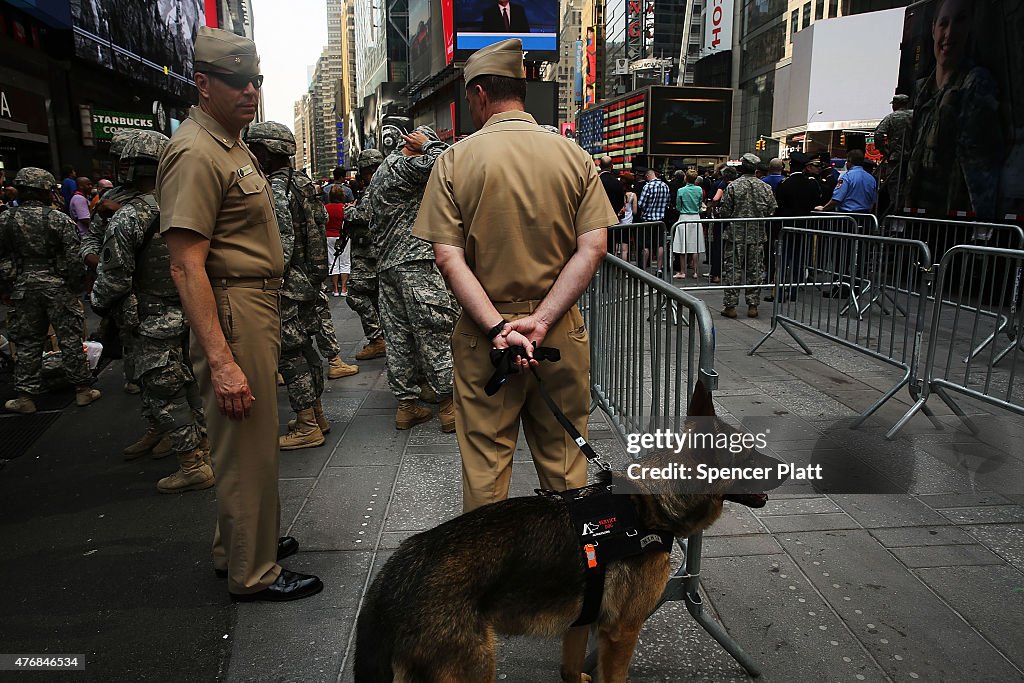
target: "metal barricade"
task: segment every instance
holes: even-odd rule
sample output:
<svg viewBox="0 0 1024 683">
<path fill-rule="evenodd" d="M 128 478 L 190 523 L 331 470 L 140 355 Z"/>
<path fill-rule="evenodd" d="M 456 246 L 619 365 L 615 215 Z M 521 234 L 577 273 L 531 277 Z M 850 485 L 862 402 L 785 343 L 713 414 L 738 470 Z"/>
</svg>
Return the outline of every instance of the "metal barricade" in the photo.
<svg viewBox="0 0 1024 683">
<path fill-rule="evenodd" d="M 698 378 L 710 391 L 716 389 L 718 377 L 714 367 L 714 326 L 707 306 L 697 298 L 613 255 L 604 258 L 584 298 L 586 317 L 591 339 L 591 384 L 593 400 L 608 416 L 620 436 L 649 431 L 656 422 L 661 427 L 680 429 L 685 418 L 687 406 Z M 685 540 L 677 539 L 684 551 L 685 560 L 669 581 L 658 606 L 670 601 L 684 601 L 690 614 L 750 675 L 759 676 L 759 666 L 703 609 L 703 600 L 699 592 L 702 544 L 702 533 Z M 687 327 L 673 324 L 668 317 L 658 313 L 669 308 L 686 316 Z M 592 652 L 587 659 L 588 670 L 593 670 L 594 656 Z"/>
<path fill-rule="evenodd" d="M 949 292 L 934 298 L 926 354 L 921 373 L 924 379 L 919 397 L 910 409 L 893 427 L 887 436 L 891 438 L 919 411 L 926 411 L 931 394 L 936 394 L 976 433 L 976 428 L 950 394 L 955 393 L 1019 414 L 1024 414 L 1024 387 L 1017 381 L 1018 365 L 1024 364 L 1024 307 L 1021 300 L 1024 251 L 964 245 L 953 247 L 944 254 L 939 265 L 936 291 Z M 985 355 L 968 353 L 966 362 L 960 361 L 966 349 L 974 349 L 979 338 L 987 333 L 991 335 L 1006 335 L 1009 345 L 1001 351 L 993 343 Z"/>
<path fill-rule="evenodd" d="M 874 214 L 866 213 L 814 211 L 813 216 L 833 221 L 834 225 L 824 227 L 824 229 L 843 231 L 849 231 L 849 225 L 848 221 L 852 221 L 856 227 L 854 231 L 858 234 L 880 235 L 880 228 L 878 219 Z"/>
<path fill-rule="evenodd" d="M 1019 250 L 1024 248 L 1024 229 L 1016 225 L 944 220 L 913 217 L 888 216 L 883 220 L 882 229 L 884 236 L 918 240 L 926 244 L 937 263 L 948 250 L 961 245 L 970 245 Z M 990 317 L 997 321 L 989 335 L 979 340 L 977 344 L 964 355 L 963 362 L 968 363 L 983 352 L 1009 324 L 1009 320 L 996 312 L 979 308 L 978 315 Z M 934 296 L 948 297 L 947 285 L 935 290 Z"/>
<path fill-rule="evenodd" d="M 665 248 L 667 243 L 665 222 L 639 222 L 615 225 L 608 228 L 608 254 L 616 256 L 643 269 L 656 273 L 667 268 L 665 260 L 667 252 Z"/>
<path fill-rule="evenodd" d="M 917 398 L 920 384 L 917 373 L 928 304 L 931 258 L 926 245 L 919 241 L 785 227 L 777 246 L 776 295 L 770 330 L 749 351 L 750 356 L 781 326 L 806 353 L 813 354 L 796 331 L 802 330 L 825 338 L 904 371 L 902 378 L 865 411 L 851 426 L 856 428 L 903 387 L 909 385 L 912 397 Z M 865 306 L 857 316 L 847 314 L 857 303 L 854 293 L 875 291 L 882 286 L 891 298 L 892 308 Z"/>
</svg>

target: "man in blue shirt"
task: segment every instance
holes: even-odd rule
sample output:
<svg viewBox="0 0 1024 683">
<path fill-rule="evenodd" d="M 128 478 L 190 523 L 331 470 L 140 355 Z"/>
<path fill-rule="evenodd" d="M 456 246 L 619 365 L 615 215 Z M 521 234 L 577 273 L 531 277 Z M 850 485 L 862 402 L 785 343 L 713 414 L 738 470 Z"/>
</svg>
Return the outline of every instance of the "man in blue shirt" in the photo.
<svg viewBox="0 0 1024 683">
<path fill-rule="evenodd" d="M 76 170 L 73 166 L 67 165 L 62 169 L 63 175 L 61 186 L 61 192 L 64 202 L 64 207 L 65 213 L 69 211 L 72 198 L 78 190 L 76 178 L 77 174 Z"/>
<path fill-rule="evenodd" d="M 772 158 L 768 165 L 769 173 L 760 179 L 771 186 L 773 193 L 777 192 L 778 186 L 785 180 L 785 176 L 783 175 L 784 163 L 780 158 Z"/>
<path fill-rule="evenodd" d="M 827 212 L 835 211 L 851 213 L 871 212 L 876 202 L 877 196 L 877 184 L 875 178 L 863 168 L 864 162 L 864 151 L 855 149 L 848 152 L 847 159 L 848 171 L 839 181 L 829 202 L 818 209 Z"/>
</svg>

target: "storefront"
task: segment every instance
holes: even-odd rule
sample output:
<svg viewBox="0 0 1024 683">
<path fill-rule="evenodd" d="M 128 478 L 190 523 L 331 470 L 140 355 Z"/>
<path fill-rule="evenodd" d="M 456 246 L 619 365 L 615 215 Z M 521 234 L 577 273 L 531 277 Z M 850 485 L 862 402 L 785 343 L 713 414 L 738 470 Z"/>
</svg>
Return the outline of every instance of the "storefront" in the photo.
<svg viewBox="0 0 1024 683">
<path fill-rule="evenodd" d="M 0 168 L 11 171 L 27 166 L 51 167 L 52 162 L 50 147 L 50 127 L 48 119 L 47 96 L 38 92 L 34 92 L 12 85 L 9 79 L 0 76 Z M 25 83 L 27 79 L 21 78 L 18 83 Z"/>
</svg>

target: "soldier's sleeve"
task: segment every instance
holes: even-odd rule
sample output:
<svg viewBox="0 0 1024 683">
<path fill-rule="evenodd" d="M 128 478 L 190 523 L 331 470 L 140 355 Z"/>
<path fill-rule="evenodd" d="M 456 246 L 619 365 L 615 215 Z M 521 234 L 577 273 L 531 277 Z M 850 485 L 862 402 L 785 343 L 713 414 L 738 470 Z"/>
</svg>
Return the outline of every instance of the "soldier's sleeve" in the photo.
<svg viewBox="0 0 1024 683">
<path fill-rule="evenodd" d="M 453 148 L 449 148 L 448 152 L 441 155 L 436 162 L 427 182 L 422 202 L 420 206 L 412 232 L 414 236 L 431 242 L 444 244 L 461 248 L 465 248 L 464 226 L 460 210 L 455 200 L 452 184 Z"/>
<path fill-rule="evenodd" d="M 421 185 L 428 180 L 434 165 L 439 157 L 449 146 L 443 142 L 434 141 L 425 147 L 422 155 L 401 158 L 392 167 L 397 174 L 406 182 L 417 186 Z"/>
<path fill-rule="evenodd" d="M 217 163 L 202 146 L 188 140 L 179 141 L 174 140 L 162 156 L 158 167 L 157 184 L 157 195 L 161 210 L 160 232 L 163 233 L 172 228 L 186 229 L 199 233 L 207 239 L 211 238 L 214 230 L 225 190 L 223 179 L 217 170 Z"/>
<path fill-rule="evenodd" d="M 80 260 L 81 240 L 75 223 L 69 216 L 53 209 L 49 214 L 51 224 L 57 231 L 61 239 L 62 249 L 61 265 L 64 271 L 63 275 L 68 286 L 71 290 L 76 290 L 82 285 L 84 273 Z"/>
<path fill-rule="evenodd" d="M 728 218 L 733 216 L 735 201 L 735 192 L 733 183 L 737 181 L 733 181 L 725 189 L 720 205 L 720 216 L 724 218 Z"/>
<path fill-rule="evenodd" d="M 140 217 L 135 207 L 127 205 L 117 211 L 108 223 L 105 240 L 102 246 L 96 281 L 94 282 L 91 299 L 94 306 L 101 309 L 112 310 L 120 300 L 132 292 L 132 278 L 135 268 L 136 252 L 141 243 L 147 225 L 139 229 Z"/>
<path fill-rule="evenodd" d="M 594 164 L 587 158 L 582 181 L 582 195 L 575 215 L 575 233 L 577 237 L 592 230 L 609 227 L 618 223 L 618 218 L 609 201 Z"/>
<path fill-rule="evenodd" d="M 318 283 L 326 279 L 328 272 L 327 244 L 325 230 L 327 214 L 322 202 L 315 195 L 307 198 L 307 208 L 313 216 L 315 225 L 310 229 L 306 231 L 307 244 L 306 249 L 309 270 L 308 274 L 311 282 Z"/>
<path fill-rule="evenodd" d="M 295 236 L 294 231 L 294 225 L 291 208 L 287 194 L 287 179 L 274 177 L 270 179 L 274 203 L 275 214 L 279 225 L 285 266 L 290 264 L 294 251 Z"/>
<path fill-rule="evenodd" d="M 13 246 L 10 241 L 9 217 L 13 214 L 8 210 L 0 219 L 0 286 L 6 289 L 12 285 L 16 277 L 16 266 L 13 259 Z"/>
<path fill-rule="evenodd" d="M 97 213 L 94 213 L 86 233 L 81 240 L 81 244 L 80 255 L 83 261 L 88 255 L 99 255 L 102 244 L 107 223 L 107 219 Z"/>
</svg>

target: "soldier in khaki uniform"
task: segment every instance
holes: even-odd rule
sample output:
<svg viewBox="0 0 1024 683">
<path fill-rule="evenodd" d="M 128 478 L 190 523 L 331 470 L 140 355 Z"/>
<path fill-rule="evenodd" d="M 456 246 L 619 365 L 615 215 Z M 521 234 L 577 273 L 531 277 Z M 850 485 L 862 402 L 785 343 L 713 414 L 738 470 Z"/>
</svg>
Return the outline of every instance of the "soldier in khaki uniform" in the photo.
<svg viewBox="0 0 1024 683">
<path fill-rule="evenodd" d="M 606 227 L 618 223 L 589 154 L 567 139 L 553 137 L 524 112 L 525 80 L 521 40 L 511 38 L 476 52 L 466 64 L 467 100 L 478 132 L 446 150 L 435 163 L 412 234 L 434 243 L 436 261 L 464 310 L 452 334 L 456 428 L 463 464 L 464 511 L 507 498 L 520 419 L 543 487 L 558 490 L 583 486 L 587 479 L 586 459 L 544 404 L 534 379 L 525 373 L 510 379 L 496 396 L 488 397 L 483 389 L 493 370 L 489 357 L 490 349 L 522 345 L 531 359 L 520 359 L 520 368 L 532 362 L 531 341 L 560 349 L 561 361 L 540 368 L 555 403 L 585 436 L 589 403 L 589 339 L 576 303 L 606 252 Z"/>
<path fill-rule="evenodd" d="M 255 158 L 240 137 L 240 130 L 255 118 L 262 81 L 254 42 L 226 31 L 200 27 L 195 46 L 195 77 L 200 102 L 175 134 L 160 161 L 156 186 L 161 210 L 161 230 L 170 252 L 172 273 L 191 329 L 191 353 L 204 404 L 216 483 L 218 522 L 213 551 L 214 570 L 227 577 L 232 600 L 294 600 L 318 593 L 324 587 L 319 578 L 282 569 L 277 561 L 297 551 L 298 543 L 290 537 L 279 538 L 280 514 L 278 491 L 278 415 L 275 378 L 280 348 L 279 292 L 285 263 L 270 185 Z"/>
</svg>

